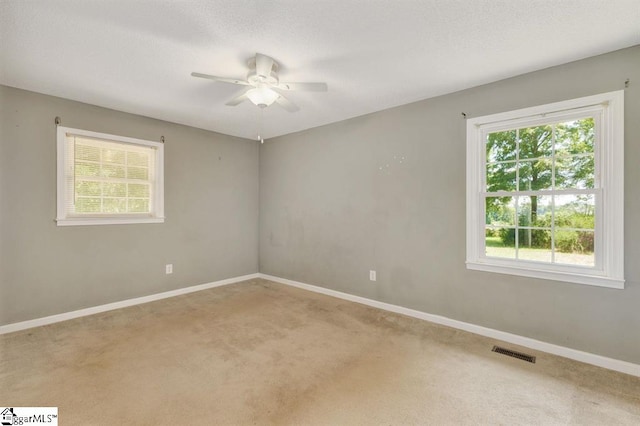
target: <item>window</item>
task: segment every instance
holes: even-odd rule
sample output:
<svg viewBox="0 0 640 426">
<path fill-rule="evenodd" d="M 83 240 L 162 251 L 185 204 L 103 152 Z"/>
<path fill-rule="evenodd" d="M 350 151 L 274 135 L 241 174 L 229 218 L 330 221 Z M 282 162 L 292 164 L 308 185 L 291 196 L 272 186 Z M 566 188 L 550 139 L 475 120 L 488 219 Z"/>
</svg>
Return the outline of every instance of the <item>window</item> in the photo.
<svg viewBox="0 0 640 426">
<path fill-rule="evenodd" d="M 623 124 L 623 90 L 568 101 L 470 119 L 467 124 L 467 267 L 471 269 L 617 288 L 624 288 L 623 219 Z"/>
<path fill-rule="evenodd" d="M 164 221 L 163 176 L 163 144 L 154 142 L 58 126 L 57 136 L 58 162 L 57 191 L 57 226 L 70 225 L 93 225 L 139 223 L 158 223 Z"/>
</svg>

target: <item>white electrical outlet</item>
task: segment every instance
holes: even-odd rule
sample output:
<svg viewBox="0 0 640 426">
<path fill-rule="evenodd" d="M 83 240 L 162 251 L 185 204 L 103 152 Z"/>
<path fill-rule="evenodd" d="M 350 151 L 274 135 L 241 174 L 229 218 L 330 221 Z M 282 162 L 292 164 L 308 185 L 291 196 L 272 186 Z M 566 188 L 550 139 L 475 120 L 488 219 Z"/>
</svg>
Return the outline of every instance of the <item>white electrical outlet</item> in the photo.
<svg viewBox="0 0 640 426">
<path fill-rule="evenodd" d="M 166 264 L 165 269 L 166 274 L 172 274 L 173 272 L 173 265 L 171 264 Z"/>
<path fill-rule="evenodd" d="M 376 271 L 374 270 L 370 270 L 370 273 L 369 277 L 370 281 L 376 281 Z"/>
</svg>

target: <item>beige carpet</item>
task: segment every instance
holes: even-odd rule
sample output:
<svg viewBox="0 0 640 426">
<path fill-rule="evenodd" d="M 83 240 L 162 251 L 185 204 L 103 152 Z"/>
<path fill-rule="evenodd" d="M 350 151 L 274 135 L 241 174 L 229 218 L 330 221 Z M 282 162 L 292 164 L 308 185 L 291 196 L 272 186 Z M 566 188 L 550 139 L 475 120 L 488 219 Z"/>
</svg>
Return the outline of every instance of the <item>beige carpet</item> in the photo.
<svg viewBox="0 0 640 426">
<path fill-rule="evenodd" d="M 521 424 L 640 425 L 640 379 L 508 344 L 502 345 L 538 356 L 536 365 L 491 352 L 494 340 L 263 280 L 250 281 L 6 335 L 0 337 L 0 406 L 59 406 L 60 425 L 169 424 L 294 424 L 298 425 Z"/>
</svg>

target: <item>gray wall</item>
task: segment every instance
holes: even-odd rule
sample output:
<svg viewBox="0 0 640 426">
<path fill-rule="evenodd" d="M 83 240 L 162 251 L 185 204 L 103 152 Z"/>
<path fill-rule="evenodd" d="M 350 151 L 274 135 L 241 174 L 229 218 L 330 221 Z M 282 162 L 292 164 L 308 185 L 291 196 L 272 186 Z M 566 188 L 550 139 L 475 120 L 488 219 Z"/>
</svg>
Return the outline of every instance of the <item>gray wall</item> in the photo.
<svg viewBox="0 0 640 426">
<path fill-rule="evenodd" d="M 16 322 L 258 272 L 258 148 L 256 142 L 232 137 L 43 95 L 0 86 L 0 324 Z M 56 131 L 53 119 L 59 115 L 65 126 L 158 141 L 165 136 L 165 224 L 154 224 L 57 227 L 54 221 L 56 213 Z M 166 262 L 175 265 L 171 276 L 164 273 Z"/>
<path fill-rule="evenodd" d="M 267 273 L 640 364 L 640 223 L 637 219 L 640 200 L 640 46 L 456 93 L 275 139 L 259 147 L 250 141 L 61 99 L 0 86 L 0 324 L 7 324 L 256 272 Z M 616 290 L 465 270 L 465 125 L 461 111 L 471 117 L 621 89 L 628 77 L 632 83 L 626 91 L 625 155 L 626 289 Z M 55 225 L 56 202 L 55 115 L 67 126 L 152 140 L 165 136 L 165 224 L 59 227 Z M 174 263 L 174 275 L 164 275 L 164 264 Z M 378 271 L 378 282 L 367 280 L 370 268 Z"/>
<path fill-rule="evenodd" d="M 640 46 L 631 48 L 381 112 L 271 140 L 260 147 L 260 272 L 370 298 L 626 361 L 640 362 L 640 180 Z M 625 94 L 625 261 L 626 289 L 619 290 L 465 270 L 465 124 L 461 111 L 472 117 L 622 89 L 626 78 L 632 81 Z M 378 282 L 368 281 L 368 270 L 377 270 Z"/>
</svg>

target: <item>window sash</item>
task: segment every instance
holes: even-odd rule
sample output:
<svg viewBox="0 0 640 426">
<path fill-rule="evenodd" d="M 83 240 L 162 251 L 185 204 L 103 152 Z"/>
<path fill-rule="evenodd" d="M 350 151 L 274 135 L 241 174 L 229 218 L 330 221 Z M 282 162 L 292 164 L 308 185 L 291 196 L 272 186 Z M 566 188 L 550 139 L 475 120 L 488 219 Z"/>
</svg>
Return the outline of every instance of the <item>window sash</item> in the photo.
<svg viewBox="0 0 640 426">
<path fill-rule="evenodd" d="M 552 201 L 550 226 L 519 225 L 519 212 L 516 211 L 513 225 L 494 225 L 486 223 L 486 198 L 502 197 L 493 192 L 486 192 L 479 197 L 481 214 L 479 218 L 479 232 L 484 233 L 487 228 L 496 229 L 514 229 L 516 234 L 516 244 L 515 249 L 517 255 L 519 248 L 517 241 L 518 230 L 549 230 L 551 234 L 551 261 L 534 261 L 538 264 L 551 265 L 560 265 L 562 270 L 571 270 L 575 267 L 579 270 L 589 269 L 598 274 L 604 273 L 601 242 L 602 228 L 602 189 L 593 189 L 595 190 L 525 191 L 519 192 L 515 195 L 509 192 L 501 191 L 505 197 L 514 197 L 517 203 L 520 197 L 539 196 L 550 197 L 554 200 L 553 195 L 579 195 L 583 194 L 594 195 L 594 213 L 595 221 L 594 228 L 582 228 L 557 226 L 554 215 L 557 209 L 554 201 Z M 560 263 L 556 262 L 556 253 L 561 253 L 556 247 L 556 231 L 594 232 L 594 266 L 575 264 Z M 492 259 L 506 260 L 510 262 L 528 262 L 528 260 L 519 258 L 511 259 L 487 255 L 486 238 L 479 238 L 478 254 L 481 259 Z"/>
<path fill-rule="evenodd" d="M 595 208 L 594 247 L 594 266 L 571 264 L 561 264 L 566 266 L 591 269 L 598 272 L 603 270 L 600 240 L 602 226 L 601 209 L 602 201 L 600 183 L 597 177 L 600 164 L 598 157 L 600 145 L 602 106 L 595 106 L 584 109 L 568 111 L 556 113 L 551 121 L 546 117 L 531 119 L 525 118 L 510 122 L 503 130 L 484 129 L 479 133 L 483 148 L 481 169 L 483 170 L 480 188 L 487 188 L 487 166 L 491 164 L 511 164 L 518 165 L 523 162 L 534 162 L 535 158 L 520 158 L 520 150 L 521 138 L 516 135 L 515 146 L 516 155 L 513 160 L 494 162 L 487 162 L 487 142 L 490 134 L 500 132 L 514 130 L 519 131 L 528 128 L 543 126 L 551 126 L 552 130 L 551 139 L 551 156 L 536 157 L 536 159 L 551 159 L 551 188 L 536 190 L 515 190 L 483 191 L 479 197 L 480 209 L 483 213 L 480 218 L 484 224 L 479 231 L 483 231 L 489 226 L 485 223 L 486 211 L 486 198 L 491 197 L 514 197 L 517 201 L 522 197 L 550 197 L 553 201 L 557 195 L 594 195 L 596 202 Z M 593 119 L 594 123 L 594 130 L 593 153 L 583 153 L 575 156 L 594 156 L 594 189 L 568 188 L 556 189 L 556 143 L 557 125 L 571 121 Z M 556 226 L 553 217 L 556 207 L 554 202 L 551 207 L 552 215 L 551 226 L 547 228 L 528 227 L 519 225 L 519 216 L 517 212 L 514 226 L 503 226 L 502 228 L 515 230 L 515 259 L 502 258 L 487 255 L 486 238 L 480 238 L 479 257 L 485 259 L 499 259 L 517 263 L 529 260 L 518 258 L 520 247 L 518 243 L 519 229 L 530 229 L 549 230 L 551 235 L 550 248 L 551 259 L 547 261 L 535 261 L 545 265 L 558 265 L 556 259 L 558 251 L 556 247 Z M 520 178 L 520 166 L 515 168 L 515 183 L 519 186 Z"/>
</svg>

